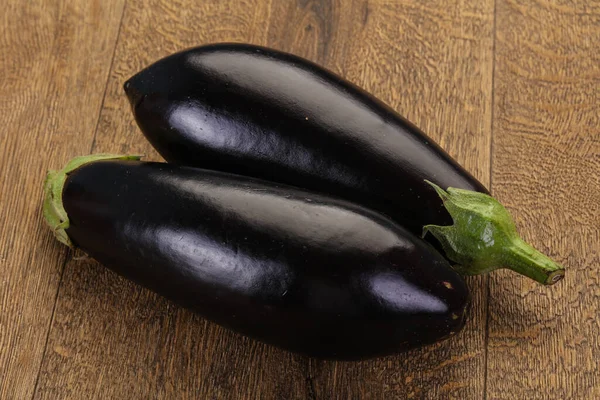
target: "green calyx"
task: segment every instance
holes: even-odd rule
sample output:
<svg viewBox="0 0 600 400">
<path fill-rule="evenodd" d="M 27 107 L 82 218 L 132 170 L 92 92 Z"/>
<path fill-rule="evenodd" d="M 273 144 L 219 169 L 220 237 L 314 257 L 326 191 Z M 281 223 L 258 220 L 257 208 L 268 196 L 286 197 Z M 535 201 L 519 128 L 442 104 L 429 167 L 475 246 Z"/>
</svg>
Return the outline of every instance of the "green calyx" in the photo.
<svg viewBox="0 0 600 400">
<path fill-rule="evenodd" d="M 66 211 L 63 206 L 62 197 L 63 188 L 68 175 L 73 171 L 86 164 L 97 161 L 106 160 L 139 160 L 142 156 L 134 155 L 93 154 L 93 155 L 74 157 L 61 171 L 49 171 L 44 182 L 44 191 L 43 214 L 45 220 L 52 230 L 58 241 L 72 248 L 74 247 L 66 232 L 69 227 L 69 219 Z"/>
<path fill-rule="evenodd" d="M 457 264 L 454 269 L 465 275 L 476 275 L 486 273 L 501 268 L 507 268 L 546 285 L 554 284 L 563 278 L 565 273 L 564 268 L 528 244 L 519 237 L 514 223 L 509 213 L 495 198 L 482 193 L 449 187 L 446 191 L 431 182 L 426 181 L 434 188 L 443 201 L 445 207 L 452 217 L 454 224 L 450 226 L 428 225 L 424 227 L 423 237 L 428 231 L 439 241 L 448 258 Z"/>
</svg>

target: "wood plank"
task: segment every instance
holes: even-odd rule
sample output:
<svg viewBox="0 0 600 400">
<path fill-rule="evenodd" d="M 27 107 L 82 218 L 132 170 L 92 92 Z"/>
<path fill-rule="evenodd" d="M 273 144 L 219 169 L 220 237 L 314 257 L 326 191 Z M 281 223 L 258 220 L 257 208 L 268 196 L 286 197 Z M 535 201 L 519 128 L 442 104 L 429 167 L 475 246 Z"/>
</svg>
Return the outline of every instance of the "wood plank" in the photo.
<svg viewBox="0 0 600 400">
<path fill-rule="evenodd" d="M 85 3 L 78 1 L 2 1 L 0 23 L 0 72 L 0 125 L 4 128 L 0 138 L 0 314 L 0 399 L 31 399 L 42 359 L 66 251 L 56 244 L 49 230 L 43 223 L 41 213 L 42 186 L 47 168 L 59 166 L 75 154 L 89 151 L 101 106 L 122 11 L 123 0 Z"/>
<path fill-rule="evenodd" d="M 163 55 L 187 47 L 213 41 L 247 41 L 291 51 L 322 63 L 360 84 L 418 123 L 484 182 L 489 178 L 489 128 L 491 120 L 491 95 L 492 3 L 460 5 L 451 13 L 441 1 L 425 8 L 420 2 L 314 1 L 215 1 L 192 4 L 186 1 L 148 0 L 142 3 L 128 4 L 94 151 L 143 152 L 155 160 L 159 158 L 137 131 L 121 89 L 122 82 L 134 72 Z M 365 363 L 319 362 L 292 355 L 249 341 L 215 326 L 119 278 L 93 262 L 77 260 L 68 263 L 36 398 L 84 397 L 117 398 L 345 398 L 436 397 L 481 398 L 483 387 L 485 278 L 471 280 L 474 293 L 473 317 L 464 333 L 454 340 L 403 356 Z M 425 26 L 426 35 L 417 31 L 419 25 Z"/>
<path fill-rule="evenodd" d="M 600 354 L 599 296 L 600 202 L 600 3 L 581 0 L 551 1 L 547 0 L 497 0 L 497 54 L 494 119 L 493 190 L 497 197 L 510 208 L 523 235 L 536 246 L 567 266 L 566 278 L 555 287 L 546 288 L 506 273 L 496 274 L 491 282 L 488 389 L 488 399 L 567 399 L 600 398 L 600 371 L 597 364 Z"/>
<path fill-rule="evenodd" d="M 340 55 L 326 59 L 328 65 L 383 100 L 418 125 L 485 184 L 489 183 L 492 73 L 493 53 L 493 1 L 380 1 L 366 1 L 358 8 L 360 12 L 351 16 L 355 26 Z M 403 355 L 361 363 L 312 362 L 309 376 L 315 388 L 316 398 L 431 399 L 483 399 L 485 367 L 486 277 L 468 279 L 473 295 L 472 315 L 465 330 L 454 339 Z M 346 3 L 338 2 L 338 12 L 346 12 Z"/>
<path fill-rule="evenodd" d="M 306 399 L 312 397 L 306 381 L 307 359 L 265 346 L 225 330 L 119 277 L 92 261 L 72 260 L 67 266 L 48 347 L 49 351 L 42 369 L 36 398 L 177 399 L 275 398 L 280 399 Z M 160 159 L 136 128 L 121 86 L 128 77 L 158 58 L 185 48 L 215 41 L 246 41 L 264 44 L 267 35 L 268 17 L 272 13 L 270 2 L 261 0 L 214 0 L 201 2 L 161 0 L 148 0 L 128 3 L 94 150 L 100 152 L 143 153 L 150 159 Z M 290 23 L 281 15 L 281 24 Z"/>
</svg>

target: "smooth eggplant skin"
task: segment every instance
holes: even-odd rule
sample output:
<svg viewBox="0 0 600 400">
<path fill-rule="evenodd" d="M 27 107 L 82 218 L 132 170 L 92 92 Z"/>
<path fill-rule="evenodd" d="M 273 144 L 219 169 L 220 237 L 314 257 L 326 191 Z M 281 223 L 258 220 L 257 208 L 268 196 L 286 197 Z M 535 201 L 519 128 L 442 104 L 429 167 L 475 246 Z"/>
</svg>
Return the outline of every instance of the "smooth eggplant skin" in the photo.
<svg viewBox="0 0 600 400">
<path fill-rule="evenodd" d="M 381 215 L 351 203 L 297 189 L 224 173 L 177 166 L 169 164 L 118 161 L 98 161 L 80 167 L 68 176 L 62 194 L 63 205 L 71 221 L 67 233 L 75 245 L 112 270 L 176 302 L 225 327 L 267 343 L 292 351 L 319 358 L 356 360 L 393 354 L 441 340 L 459 331 L 464 325 L 469 293 L 464 281 L 432 247 Z"/>
<path fill-rule="evenodd" d="M 151 65 L 128 80 L 124 85 L 137 123 L 149 141 L 168 162 L 235 173 L 287 184 L 341 197 L 377 210 L 420 235 L 425 224 L 448 225 L 453 222 L 434 189 L 423 180 L 430 180 L 443 188 L 454 187 L 487 193 L 487 189 L 416 127 L 383 103 L 361 89 L 315 64 L 296 56 L 257 46 L 241 44 L 218 44 L 204 46 L 174 54 Z"/>
</svg>

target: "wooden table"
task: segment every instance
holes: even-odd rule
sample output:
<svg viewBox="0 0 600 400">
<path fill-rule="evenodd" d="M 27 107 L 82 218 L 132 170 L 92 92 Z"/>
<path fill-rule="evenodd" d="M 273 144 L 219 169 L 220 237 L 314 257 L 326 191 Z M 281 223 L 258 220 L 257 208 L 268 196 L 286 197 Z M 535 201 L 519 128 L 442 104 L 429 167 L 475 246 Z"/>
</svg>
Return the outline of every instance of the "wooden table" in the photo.
<svg viewBox="0 0 600 400">
<path fill-rule="evenodd" d="M 53 0 L 0 0 L 0 189 L 0 399 L 446 399 L 600 399 L 600 306 L 600 2 L 593 0 L 338 0 L 334 1 L 288 0 Z M 152 159 L 159 159 L 137 130 L 121 87 L 127 77 L 156 59 L 186 47 L 217 41 L 243 41 L 271 46 L 313 59 L 370 91 L 421 127 L 482 181 L 512 211 L 523 237 L 568 267 L 566 279 L 554 287 L 545 287 L 505 271 L 470 279 L 474 302 L 469 326 L 455 339 L 403 355 L 361 363 L 323 362 L 289 354 L 232 334 L 122 279 L 92 261 L 57 244 L 41 220 L 41 187 L 46 169 L 60 167 L 71 157 L 92 152 L 145 153 Z"/>
</svg>

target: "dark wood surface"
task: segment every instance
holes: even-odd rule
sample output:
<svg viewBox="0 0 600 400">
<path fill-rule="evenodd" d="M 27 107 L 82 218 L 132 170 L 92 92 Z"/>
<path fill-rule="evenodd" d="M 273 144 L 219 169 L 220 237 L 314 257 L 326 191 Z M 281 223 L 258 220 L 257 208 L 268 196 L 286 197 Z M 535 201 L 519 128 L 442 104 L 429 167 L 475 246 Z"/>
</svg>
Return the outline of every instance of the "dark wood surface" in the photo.
<svg viewBox="0 0 600 400">
<path fill-rule="evenodd" d="M 559 399 L 600 398 L 599 250 L 600 236 L 600 5 L 597 1 L 551 0 L 321 0 L 139 0 L 65 0 L 41 1 L 0 0 L 0 123 L 0 307 L 0 399 Z M 568 267 L 566 279 L 550 289 L 504 271 L 469 279 L 474 299 L 471 318 L 465 330 L 453 340 L 402 355 L 361 363 L 316 361 L 268 347 L 224 330 L 119 277 L 78 252 L 72 253 L 56 243 L 43 223 L 40 210 L 42 182 L 46 169 L 60 167 L 71 157 L 92 152 L 144 153 L 151 159 L 160 159 L 138 132 L 121 88 L 125 79 L 154 60 L 178 50 L 205 43 L 226 41 L 251 42 L 293 52 L 326 66 L 376 95 L 422 128 L 486 185 L 511 211 L 524 237 Z"/>
</svg>

